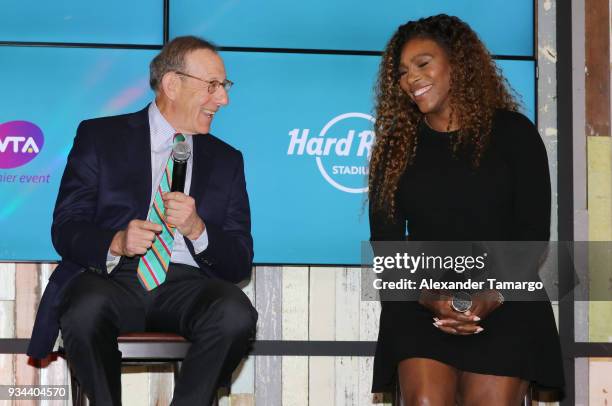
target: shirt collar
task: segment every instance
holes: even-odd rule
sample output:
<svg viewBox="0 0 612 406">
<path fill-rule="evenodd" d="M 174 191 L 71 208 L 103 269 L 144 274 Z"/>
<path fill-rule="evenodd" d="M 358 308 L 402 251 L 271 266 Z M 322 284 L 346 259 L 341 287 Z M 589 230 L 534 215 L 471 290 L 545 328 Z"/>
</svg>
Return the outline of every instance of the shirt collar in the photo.
<svg viewBox="0 0 612 406">
<path fill-rule="evenodd" d="M 153 151 L 159 151 L 172 147 L 173 137 L 176 131 L 164 117 L 157 106 L 155 100 L 153 100 L 149 107 L 148 113 L 149 119 L 151 138 L 151 147 Z"/>
</svg>

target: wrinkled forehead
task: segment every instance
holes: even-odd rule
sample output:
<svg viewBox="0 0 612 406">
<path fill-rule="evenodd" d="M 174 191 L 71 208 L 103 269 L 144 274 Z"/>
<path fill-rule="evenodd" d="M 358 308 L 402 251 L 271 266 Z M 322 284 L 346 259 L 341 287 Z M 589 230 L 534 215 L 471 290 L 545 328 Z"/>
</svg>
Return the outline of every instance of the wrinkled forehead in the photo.
<svg viewBox="0 0 612 406">
<path fill-rule="evenodd" d="M 185 67 L 187 71 L 194 75 L 207 79 L 225 79 L 226 76 L 224 63 L 219 54 L 207 49 L 198 49 L 187 54 L 185 58 Z"/>
</svg>

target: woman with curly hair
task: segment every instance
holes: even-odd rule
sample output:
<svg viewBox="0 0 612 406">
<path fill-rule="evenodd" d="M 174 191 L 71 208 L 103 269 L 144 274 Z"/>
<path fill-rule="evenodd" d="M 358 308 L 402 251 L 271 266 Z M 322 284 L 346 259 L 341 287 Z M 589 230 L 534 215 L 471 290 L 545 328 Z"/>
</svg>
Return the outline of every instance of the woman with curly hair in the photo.
<svg viewBox="0 0 612 406">
<path fill-rule="evenodd" d="M 551 205 L 550 179 L 545 147 L 534 125 L 518 111 L 518 105 L 486 48 L 468 25 L 456 17 L 439 15 L 401 25 L 388 43 L 382 59 L 377 86 L 376 139 L 370 162 L 369 192 L 371 241 L 417 240 L 422 241 L 545 241 L 549 240 Z M 373 392 L 393 390 L 398 380 L 405 405 L 520 405 L 530 384 L 562 390 L 564 382 L 559 339 L 550 301 L 531 302 L 505 301 L 500 291 L 484 290 L 472 294 L 470 310 L 456 308 L 451 297 L 423 290 L 418 301 L 383 301 L 374 370 Z"/>
</svg>

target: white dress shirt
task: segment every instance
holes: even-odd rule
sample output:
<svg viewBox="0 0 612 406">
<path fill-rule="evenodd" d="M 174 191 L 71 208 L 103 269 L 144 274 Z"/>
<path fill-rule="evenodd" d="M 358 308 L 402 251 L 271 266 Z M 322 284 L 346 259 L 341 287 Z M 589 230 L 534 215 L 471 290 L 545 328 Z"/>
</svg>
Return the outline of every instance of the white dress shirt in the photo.
<svg viewBox="0 0 612 406">
<path fill-rule="evenodd" d="M 150 208 L 158 186 L 161 181 L 165 167 L 172 151 L 173 143 L 173 137 L 176 132 L 160 112 L 154 100 L 149 107 L 148 112 L 150 131 L 152 184 L 151 185 Z M 174 241 L 171 258 L 171 262 L 180 263 L 197 267 L 198 265 L 192 256 L 188 249 L 181 233 L 175 228 Z M 206 228 L 197 240 L 192 240 L 195 253 L 200 253 L 208 247 L 208 236 Z M 187 165 L 184 194 L 188 195 L 191 183 L 193 161 L 193 157 L 189 158 Z M 109 272 L 118 264 L 120 257 L 112 256 L 109 251 L 107 259 L 107 269 Z M 191 135 L 184 134 L 186 142 L 191 146 L 193 152 L 193 140 Z"/>
</svg>

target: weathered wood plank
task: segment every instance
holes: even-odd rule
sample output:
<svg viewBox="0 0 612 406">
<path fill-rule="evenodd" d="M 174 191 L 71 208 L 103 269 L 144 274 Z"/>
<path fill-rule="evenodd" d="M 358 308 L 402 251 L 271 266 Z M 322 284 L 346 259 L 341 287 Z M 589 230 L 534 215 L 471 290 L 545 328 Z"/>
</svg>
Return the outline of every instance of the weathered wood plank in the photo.
<svg viewBox="0 0 612 406">
<path fill-rule="evenodd" d="M 360 378 L 359 369 L 359 357 L 335 357 L 335 406 L 358 406 L 359 402 L 359 382 Z"/>
<path fill-rule="evenodd" d="M 282 336 L 282 268 L 278 267 L 258 267 L 255 288 L 255 305 L 259 314 L 257 335 L 257 339 L 266 340 L 280 340 Z"/>
<path fill-rule="evenodd" d="M 589 401 L 589 370 L 590 358 L 575 358 L 575 406 L 586 406 L 590 404 Z"/>
<path fill-rule="evenodd" d="M 608 137 L 587 137 L 588 175 L 589 241 L 612 241 L 612 139 Z M 601 298 L 609 296 L 609 282 L 612 275 L 609 265 L 612 260 L 611 256 L 603 250 L 594 250 L 589 252 L 589 292 L 592 298 Z M 612 325 L 609 320 L 612 309 L 612 302 L 598 301 L 590 301 L 589 306 L 589 335 L 590 341 L 599 342 L 609 342 L 612 337 Z"/>
<path fill-rule="evenodd" d="M 254 395 L 250 394 L 232 394 L 230 397 L 229 405 L 232 406 L 254 406 L 256 405 L 255 398 L 254 400 Z M 258 403 L 256 404 L 261 404 L 262 403 Z"/>
<path fill-rule="evenodd" d="M 14 356 L 11 354 L 0 354 L 0 385 L 11 385 L 15 383 L 14 362 Z"/>
<path fill-rule="evenodd" d="M 335 340 L 335 293 L 336 273 L 339 268 L 315 267 L 311 267 L 310 274 L 309 335 L 309 340 Z"/>
<path fill-rule="evenodd" d="M 23 354 L 13 354 L 14 359 L 15 375 L 15 385 L 39 385 L 40 381 L 39 376 L 39 369 L 29 363 L 29 357 Z M 35 402 L 26 401 L 24 402 L 20 402 L 20 406 L 21 404 L 26 405 L 34 405 Z"/>
<path fill-rule="evenodd" d="M 44 263 L 40 265 L 40 291 L 43 292 L 46 287 L 49 278 L 57 266 L 57 264 L 53 263 Z"/>
<path fill-rule="evenodd" d="M 336 274 L 340 268 L 312 267 L 310 271 L 309 340 L 335 340 L 336 299 L 335 294 Z M 322 405 L 333 404 L 335 400 L 335 361 L 333 357 L 309 357 L 309 402 L 313 405 Z"/>
<path fill-rule="evenodd" d="M 336 340 L 358 341 L 360 337 L 360 306 L 361 268 L 341 268 L 336 271 L 336 307 L 335 336 Z M 335 357 L 335 406 L 357 406 L 359 395 L 359 357 Z"/>
<path fill-rule="evenodd" d="M 608 405 L 612 404 L 612 378 L 612 359 L 607 358 L 591 358 L 589 364 L 589 405 Z"/>
<path fill-rule="evenodd" d="M 147 367 L 143 366 L 124 366 L 122 369 L 121 379 L 122 389 L 122 404 L 134 406 L 148 406 L 150 403 L 149 384 L 147 371 Z"/>
<path fill-rule="evenodd" d="M 0 303 L 0 338 L 13 338 L 15 335 L 15 314 L 14 309 L 15 301 L 3 300 Z"/>
<path fill-rule="evenodd" d="M 40 267 L 35 264 L 16 264 L 15 269 L 15 338 L 29 338 L 30 336 L 40 296 L 40 290 L 39 277 Z M 30 364 L 29 358 L 23 354 L 14 354 L 14 361 L 15 385 L 38 385 L 40 381 L 40 374 L 38 369 Z M 37 401 L 27 401 L 21 402 L 25 405 L 33 404 Z"/>
<path fill-rule="evenodd" d="M 309 405 L 333 405 L 335 401 L 335 361 L 334 357 L 313 357 L 309 357 L 309 381 L 308 385 L 309 389 Z"/>
<path fill-rule="evenodd" d="M 360 276 L 361 268 L 341 268 L 336 271 L 336 279 L 335 283 L 336 287 L 336 301 L 335 306 L 336 310 L 335 323 L 335 340 L 347 340 L 352 341 L 359 340 L 359 335 L 360 325 L 359 321 L 360 315 Z"/>
<path fill-rule="evenodd" d="M 168 365 L 161 365 L 157 366 L 151 366 L 147 367 L 146 372 L 148 379 L 148 385 L 149 399 L 148 406 L 167 406 L 171 403 L 174 387 L 174 382 L 173 369 Z"/>
<path fill-rule="evenodd" d="M 309 402 L 308 361 L 308 357 L 302 356 L 286 356 L 282 358 L 282 406 L 308 406 Z"/>
<path fill-rule="evenodd" d="M 586 102 L 586 135 L 591 136 L 610 136 L 610 23 L 609 0 L 585 0 L 585 52 L 586 76 L 585 80 Z"/>
<path fill-rule="evenodd" d="M 15 337 L 20 338 L 30 338 L 40 297 L 40 266 L 36 264 L 17 264 L 15 274 L 15 286 L 16 292 L 15 307 L 15 311 L 18 316 L 15 321 Z"/>
<path fill-rule="evenodd" d="M 255 403 L 257 406 L 282 405 L 282 383 L 281 379 L 282 373 L 282 357 L 278 356 L 258 356 L 255 360 Z"/>
<path fill-rule="evenodd" d="M 15 263 L 0 263 L 0 285 L 3 289 L 0 289 L 0 300 L 15 300 Z"/>
<path fill-rule="evenodd" d="M 359 337 L 361 341 L 376 341 L 378 336 L 379 321 L 381 305 L 379 301 L 360 301 L 360 333 Z"/>
<path fill-rule="evenodd" d="M 308 340 L 308 330 L 309 310 L 308 306 L 309 296 L 309 271 L 307 267 L 283 267 L 282 278 L 282 340 Z"/>
<path fill-rule="evenodd" d="M 258 267 L 255 286 L 255 304 L 259 314 L 257 339 L 264 340 L 280 340 L 282 336 L 282 269 L 278 267 Z M 275 356 L 255 358 L 255 404 L 263 406 L 281 404 L 282 394 L 282 368 L 281 357 Z"/>
<path fill-rule="evenodd" d="M 40 376 L 40 385 L 66 385 L 67 393 L 70 393 L 70 382 L 67 364 L 63 358 L 58 357 L 53 361 L 39 370 Z M 39 406 L 55 406 L 59 404 L 59 402 L 55 400 L 39 400 Z M 70 401 L 65 401 L 64 404 L 68 405 Z"/>
<path fill-rule="evenodd" d="M 305 267 L 284 267 L 282 283 L 282 340 L 308 340 L 309 318 L 309 269 Z M 308 406 L 308 357 L 291 357 L 282 357 L 282 406 Z"/>
<path fill-rule="evenodd" d="M 361 357 L 359 360 L 359 406 L 366 406 L 384 404 L 383 394 L 378 393 L 374 394 L 371 393 L 372 379 L 373 361 L 373 357 Z"/>
<path fill-rule="evenodd" d="M 233 373 L 232 377 L 231 390 L 231 394 L 254 394 L 255 380 L 255 362 L 254 357 L 248 357 L 243 360 Z M 256 269 L 253 269 L 252 275 L 250 281 L 241 288 L 254 305 L 256 300 L 255 293 L 255 287 Z"/>
</svg>

